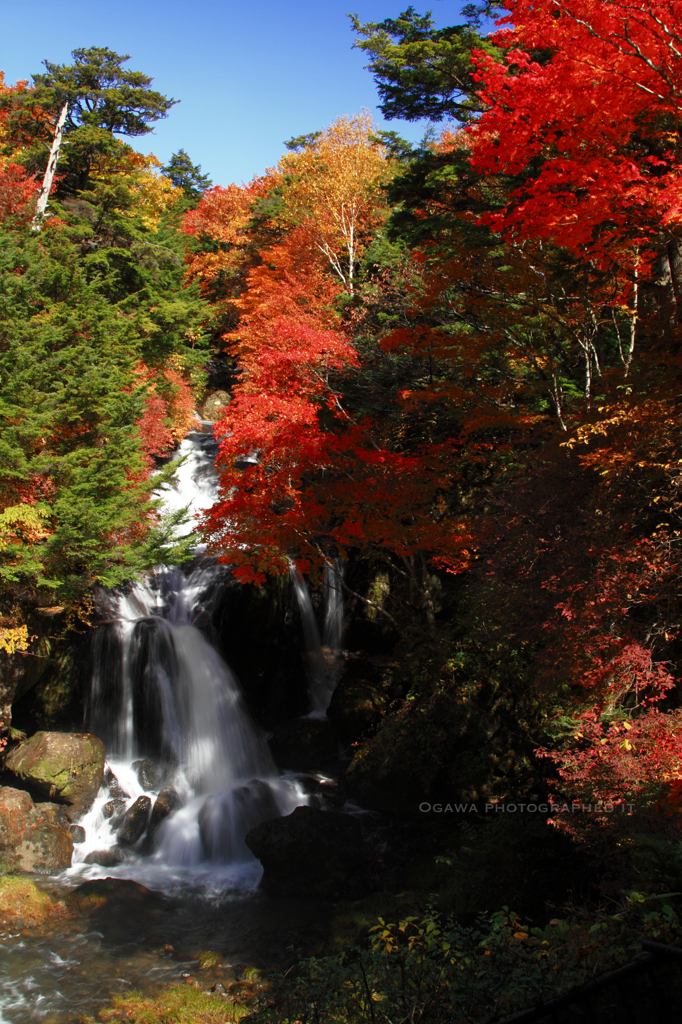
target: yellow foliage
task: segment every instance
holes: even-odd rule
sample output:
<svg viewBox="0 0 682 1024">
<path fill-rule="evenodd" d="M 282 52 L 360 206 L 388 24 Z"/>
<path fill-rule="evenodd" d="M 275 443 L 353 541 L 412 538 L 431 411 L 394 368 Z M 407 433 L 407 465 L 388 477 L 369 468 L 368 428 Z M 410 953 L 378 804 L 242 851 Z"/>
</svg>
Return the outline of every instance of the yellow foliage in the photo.
<svg viewBox="0 0 682 1024">
<path fill-rule="evenodd" d="M 24 503 L 19 505 L 7 506 L 0 514 L 0 552 L 6 549 L 9 544 L 26 543 L 30 544 L 46 538 L 50 534 L 45 525 L 44 512 L 39 506 Z"/>
<path fill-rule="evenodd" d="M 146 228 L 152 231 L 156 229 L 162 216 L 166 211 L 174 206 L 183 195 L 182 189 L 173 186 L 171 180 L 148 169 L 138 173 L 135 177 L 135 182 L 131 187 L 131 191 L 136 198 L 135 206 L 127 212 L 127 216 L 139 217 Z"/>
<path fill-rule="evenodd" d="M 353 292 L 353 278 L 358 261 L 374 230 L 388 213 L 381 187 L 393 174 L 393 167 L 383 147 L 371 141 L 375 130 L 370 114 L 364 112 L 352 117 L 340 117 L 310 146 L 300 152 L 283 157 L 279 166 L 282 173 L 292 178 L 285 199 L 307 226 L 315 245 L 324 255 L 349 292 Z"/>
<path fill-rule="evenodd" d="M 22 625 L 18 627 L 0 627 L 0 650 L 5 651 L 8 655 L 12 655 L 17 651 L 22 652 L 27 650 L 30 642 L 26 625 Z"/>
<path fill-rule="evenodd" d="M 161 164 L 154 154 L 143 155 L 135 151 L 128 144 L 120 143 L 113 154 L 109 153 L 99 159 L 99 163 L 91 172 L 91 179 L 110 182 L 115 180 L 129 189 L 133 200 L 129 209 L 123 214 L 130 218 L 139 218 L 147 229 L 152 231 L 156 229 L 163 214 L 183 197 L 182 189 L 174 187 L 170 180 L 158 172 Z"/>
</svg>

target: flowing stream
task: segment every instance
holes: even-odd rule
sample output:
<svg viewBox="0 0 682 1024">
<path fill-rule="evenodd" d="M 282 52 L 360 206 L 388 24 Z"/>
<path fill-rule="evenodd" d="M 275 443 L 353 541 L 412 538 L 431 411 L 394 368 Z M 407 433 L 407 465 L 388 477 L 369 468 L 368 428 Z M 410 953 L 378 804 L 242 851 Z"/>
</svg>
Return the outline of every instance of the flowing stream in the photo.
<svg viewBox="0 0 682 1024">
<path fill-rule="evenodd" d="M 132 880 L 166 896 L 155 921 L 105 915 L 94 927 L 80 917 L 49 933 L 0 934 L 0 1023 L 25 1024 L 35 1021 L 64 1024 L 96 1010 L 114 993 L 183 978 L 196 967 L 195 950 L 220 948 L 241 962 L 277 961 L 291 941 L 293 928 L 307 933 L 322 921 L 326 911 L 310 901 L 270 900 L 255 890 L 262 871 L 243 838 L 258 823 L 287 813 L 309 801 L 303 777 L 278 773 L 263 736 L 250 717 L 237 681 L 211 640 L 211 612 L 225 582 L 226 569 L 199 558 L 192 569 L 163 568 L 136 583 L 97 595 L 101 624 L 92 632 L 91 679 L 85 714 L 85 727 L 106 742 L 106 780 L 93 806 L 80 822 L 86 839 L 75 846 L 72 866 L 61 876 L 42 883 L 50 892 L 63 895 L 85 880 L 109 877 Z M 312 714 L 324 715 L 335 683 L 342 622 L 341 563 L 325 582 L 324 650 L 306 583 L 291 570 L 306 646 Z M 187 457 L 178 470 L 176 486 L 162 493 L 167 509 L 189 508 L 190 516 L 211 505 L 216 497 L 213 438 L 197 432 L 183 442 L 177 455 Z"/>
</svg>

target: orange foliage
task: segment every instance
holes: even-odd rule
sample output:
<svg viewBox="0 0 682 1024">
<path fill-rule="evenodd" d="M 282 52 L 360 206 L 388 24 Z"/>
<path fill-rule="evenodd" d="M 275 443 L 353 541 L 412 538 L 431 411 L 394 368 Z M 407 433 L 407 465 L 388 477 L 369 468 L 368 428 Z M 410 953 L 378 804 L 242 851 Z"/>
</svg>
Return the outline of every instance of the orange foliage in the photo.
<svg viewBox="0 0 682 1024">
<path fill-rule="evenodd" d="M 255 254 L 252 234 L 249 229 L 256 207 L 281 180 L 277 172 L 271 171 L 264 176 L 255 177 L 247 187 L 232 184 L 225 188 L 217 187 L 204 193 L 197 208 L 186 212 L 183 223 L 183 232 L 220 243 L 221 248 L 216 252 L 200 252 L 188 254 L 188 280 L 198 280 L 206 293 L 220 276 L 237 275 L 252 262 Z"/>
</svg>

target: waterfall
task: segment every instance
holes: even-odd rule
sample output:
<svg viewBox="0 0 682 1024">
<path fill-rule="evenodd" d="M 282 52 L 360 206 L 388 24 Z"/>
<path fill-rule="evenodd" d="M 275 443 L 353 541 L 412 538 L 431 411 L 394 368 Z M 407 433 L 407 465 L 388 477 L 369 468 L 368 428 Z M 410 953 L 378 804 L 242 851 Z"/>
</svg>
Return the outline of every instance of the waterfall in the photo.
<svg viewBox="0 0 682 1024">
<path fill-rule="evenodd" d="M 306 673 L 308 680 L 308 690 L 312 714 L 323 716 L 326 712 L 331 694 L 329 690 L 326 668 L 319 631 L 306 581 L 300 576 L 292 562 L 290 571 L 302 624 Z"/>
<path fill-rule="evenodd" d="M 343 628 L 343 615 L 344 611 L 342 582 L 345 572 L 345 563 L 343 559 L 337 557 L 332 565 L 326 564 L 323 590 L 325 607 L 325 619 L 323 637 L 323 644 L 332 652 L 340 651 Z"/>
<path fill-rule="evenodd" d="M 333 566 L 326 566 L 323 590 L 325 613 L 323 639 L 322 643 L 309 591 L 305 580 L 300 576 L 292 562 L 291 574 L 302 625 L 311 716 L 324 717 L 341 672 L 340 651 L 343 621 L 343 595 L 341 583 L 345 563 L 337 558 Z"/>
<path fill-rule="evenodd" d="M 112 591 L 99 591 L 96 600 L 104 623 L 93 631 L 91 687 L 86 703 L 86 727 L 105 741 L 107 762 L 114 774 L 82 821 L 87 840 L 74 848 L 74 866 L 82 871 L 84 864 L 108 866 L 126 858 L 120 870 L 130 877 L 130 862 L 148 853 L 157 867 L 196 868 L 202 865 L 254 863 L 243 837 L 257 823 L 289 812 L 308 801 L 298 781 L 279 776 L 266 743 L 250 717 L 234 675 L 197 624 L 207 624 L 228 570 L 200 559 L 191 572 L 162 568 L 140 581 Z M 178 490 L 166 500 L 169 507 L 203 507 L 215 489 L 215 477 L 206 472 L 206 447 L 191 437 L 183 444 L 189 457 L 180 469 Z M 144 809 L 142 828 L 122 836 L 122 829 L 136 807 Z M 145 830 L 165 801 L 165 815 L 152 840 Z"/>
</svg>

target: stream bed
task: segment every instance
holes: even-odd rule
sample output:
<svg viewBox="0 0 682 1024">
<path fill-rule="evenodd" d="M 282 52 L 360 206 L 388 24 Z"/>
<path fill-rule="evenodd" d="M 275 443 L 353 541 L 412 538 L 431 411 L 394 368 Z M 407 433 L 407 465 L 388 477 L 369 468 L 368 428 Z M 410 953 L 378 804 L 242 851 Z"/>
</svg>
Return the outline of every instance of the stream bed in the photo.
<svg viewBox="0 0 682 1024">
<path fill-rule="evenodd" d="M 98 910 L 82 912 L 75 900 L 73 881 L 63 878 L 37 880 L 40 889 L 67 902 L 67 915 L 51 927 L 0 933 L 0 1024 L 76 1024 L 82 1016 L 93 1016 L 115 996 L 137 988 L 148 994 L 175 982 L 198 984 L 204 990 L 239 979 L 244 969 L 282 967 L 292 959 L 291 947 L 308 949 L 313 941 L 324 939 L 332 905 L 320 901 L 267 896 L 254 890 L 259 871 L 251 871 L 251 878 L 214 878 L 213 884 L 191 887 L 169 879 L 169 897 L 112 898 Z M 203 959 L 200 967 L 200 955 L 211 951 L 218 956 Z M 205 960 L 217 961 L 207 967 Z"/>
</svg>

